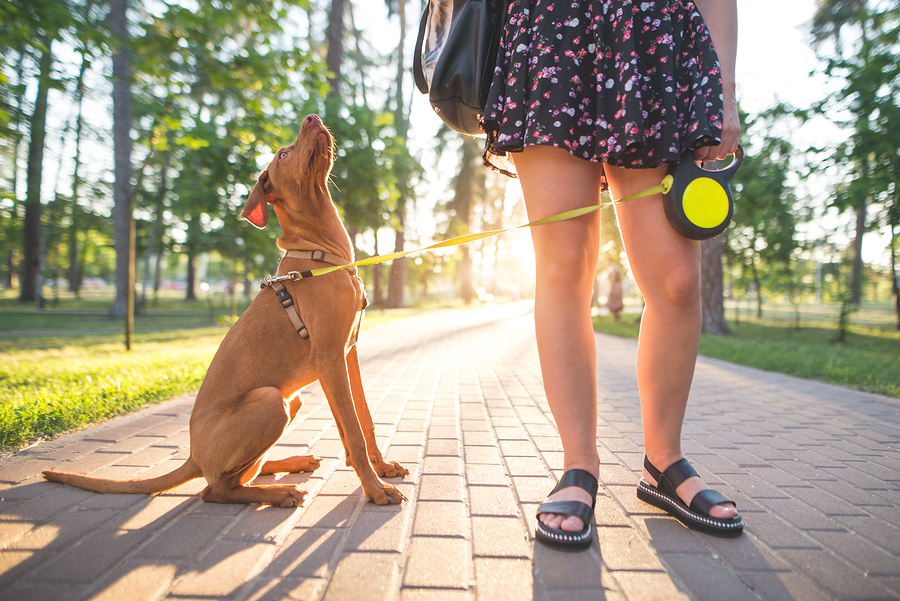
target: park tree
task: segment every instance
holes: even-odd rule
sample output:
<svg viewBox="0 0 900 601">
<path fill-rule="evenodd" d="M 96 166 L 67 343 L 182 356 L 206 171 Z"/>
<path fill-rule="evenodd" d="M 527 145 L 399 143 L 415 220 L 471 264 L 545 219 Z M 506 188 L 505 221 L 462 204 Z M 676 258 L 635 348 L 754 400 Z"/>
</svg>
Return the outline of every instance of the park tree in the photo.
<svg viewBox="0 0 900 601">
<path fill-rule="evenodd" d="M 131 43 L 128 27 L 128 0 L 110 0 L 109 25 L 112 35 L 113 93 L 114 195 L 113 222 L 116 256 L 116 295 L 112 309 L 112 317 L 126 317 L 126 348 L 131 349 L 131 326 L 134 315 L 135 251 L 133 213 L 133 195 L 131 182 L 132 170 L 132 76 Z"/>
<path fill-rule="evenodd" d="M 26 66 L 34 68 L 37 88 L 30 115 L 26 118 L 22 99 L 10 103 L 11 89 L 4 90 L 5 104 L 15 106 L 14 118 L 3 117 L 0 124 L 8 129 L 11 121 L 17 125 L 28 122 L 28 144 L 26 174 L 26 193 L 21 239 L 20 302 L 37 302 L 38 271 L 41 251 L 42 196 L 43 163 L 47 123 L 48 97 L 51 88 L 60 86 L 53 73 L 53 46 L 62 33 L 71 23 L 71 6 L 62 0 L 40 0 L 35 2 L 12 1 L 4 3 L 1 13 L 4 33 L 2 52 L 6 63 L 8 57 L 16 57 L 21 62 L 16 68 L 19 79 L 17 92 L 22 93 Z M 13 156 L 13 172 L 18 150 L 17 143 Z"/>
<path fill-rule="evenodd" d="M 733 224 L 728 233 L 728 253 L 743 282 L 751 282 L 754 290 L 758 317 L 762 317 L 763 289 L 767 287 L 766 275 L 772 276 L 768 281 L 787 278 L 787 287 L 795 290 L 799 283 L 799 278 L 792 274 L 792 263 L 797 245 L 795 237 L 798 222 L 809 217 L 808 213 L 798 212 L 796 208 L 796 198 L 788 175 L 796 171 L 790 159 L 797 154 L 791 143 L 778 134 L 796 125 L 797 118 L 785 105 L 778 105 L 752 119 L 742 112 L 743 128 L 746 132 L 744 144 L 746 155 L 741 168 L 734 177 L 735 211 Z"/>
<path fill-rule="evenodd" d="M 840 91 L 814 106 L 812 111 L 828 116 L 848 131 L 847 141 L 830 150 L 830 162 L 840 167 L 846 179 L 836 185 L 831 204 L 841 210 L 852 210 L 856 218 L 850 291 L 850 302 L 857 305 L 861 300 L 863 269 L 862 250 L 863 236 L 872 225 L 870 216 L 877 205 L 888 206 L 882 215 L 892 215 L 889 205 L 897 196 L 891 193 L 895 180 L 890 177 L 895 168 L 900 94 L 900 6 L 893 0 L 819 0 L 812 22 L 814 46 L 824 66 L 824 73 L 839 83 Z"/>
</svg>

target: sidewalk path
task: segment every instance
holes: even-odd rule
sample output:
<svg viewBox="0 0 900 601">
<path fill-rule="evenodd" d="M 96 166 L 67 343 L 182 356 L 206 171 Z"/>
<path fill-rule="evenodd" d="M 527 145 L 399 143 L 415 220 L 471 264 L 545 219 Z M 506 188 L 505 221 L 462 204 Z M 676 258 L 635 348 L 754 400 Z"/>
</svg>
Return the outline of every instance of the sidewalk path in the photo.
<svg viewBox="0 0 900 601">
<path fill-rule="evenodd" d="M 95 494 L 41 480 L 40 470 L 51 468 L 116 477 L 159 475 L 180 464 L 188 453 L 188 422 L 192 398 L 188 395 L 0 459 L 0 600 L 165 599 L 465 601 L 697 599 L 715 601 L 765 599 L 898 599 L 900 589 L 900 401 L 704 359 L 699 362 L 685 430 L 685 451 L 706 481 L 737 501 L 746 525 L 745 536 L 730 541 L 694 533 L 634 496 L 642 459 L 640 414 L 634 371 L 635 342 L 598 335 L 601 486 L 597 501 L 598 540 L 588 553 L 561 553 L 533 543 L 534 511 L 560 475 L 562 452 L 541 386 L 530 304 L 518 303 L 461 312 L 449 311 L 396 321 L 365 330 L 360 343 L 363 376 L 382 449 L 412 472 L 400 485 L 410 502 L 382 508 L 365 502 L 355 474 L 344 466 L 338 433 L 319 385 L 308 387 L 299 416 L 270 457 L 310 452 L 325 458 L 315 474 L 283 475 L 282 481 L 302 483 L 310 493 L 300 509 L 205 504 L 196 496 L 205 483 L 200 479 L 158 496 Z"/>
</svg>

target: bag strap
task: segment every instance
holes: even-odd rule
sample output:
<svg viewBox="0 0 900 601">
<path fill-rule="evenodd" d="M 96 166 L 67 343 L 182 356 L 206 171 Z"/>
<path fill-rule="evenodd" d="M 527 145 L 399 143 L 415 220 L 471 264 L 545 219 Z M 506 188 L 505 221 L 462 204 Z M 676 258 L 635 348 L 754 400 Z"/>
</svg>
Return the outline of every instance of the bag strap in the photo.
<svg viewBox="0 0 900 601">
<path fill-rule="evenodd" d="M 422 61 L 422 51 L 427 24 L 431 9 L 431 0 L 427 1 L 421 20 L 415 49 L 414 56 L 413 73 L 415 82 L 418 89 L 422 94 L 428 94 L 428 87 L 424 72 Z"/>
</svg>

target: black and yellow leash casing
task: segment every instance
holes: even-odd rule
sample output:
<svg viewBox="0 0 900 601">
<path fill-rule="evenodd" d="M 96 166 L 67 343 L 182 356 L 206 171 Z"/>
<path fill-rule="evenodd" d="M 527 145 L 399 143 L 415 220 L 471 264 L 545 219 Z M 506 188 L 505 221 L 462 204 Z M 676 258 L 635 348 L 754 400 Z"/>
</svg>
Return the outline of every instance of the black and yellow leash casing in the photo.
<svg viewBox="0 0 900 601">
<path fill-rule="evenodd" d="M 730 223 L 734 210 L 734 203 L 730 183 L 744 156 L 742 148 L 738 146 L 732 161 L 727 167 L 717 170 L 706 170 L 693 159 L 692 151 L 686 151 L 680 162 L 669 167 L 668 174 L 673 178 L 669 190 L 664 193 L 664 207 L 667 218 L 674 229 L 682 236 L 695 240 L 703 240 L 715 237 L 722 233 Z"/>
</svg>

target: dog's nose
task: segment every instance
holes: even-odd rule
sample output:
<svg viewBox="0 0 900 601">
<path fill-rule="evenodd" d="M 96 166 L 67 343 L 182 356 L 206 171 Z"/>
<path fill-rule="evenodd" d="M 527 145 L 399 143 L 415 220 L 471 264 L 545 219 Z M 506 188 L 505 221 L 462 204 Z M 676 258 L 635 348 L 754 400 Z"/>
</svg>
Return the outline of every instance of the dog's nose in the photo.
<svg viewBox="0 0 900 601">
<path fill-rule="evenodd" d="M 314 114 L 312 114 L 307 116 L 304 120 L 303 125 L 305 126 L 315 121 L 321 123 L 321 120 L 319 116 Z"/>
</svg>

